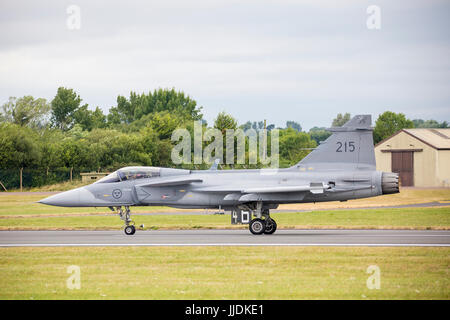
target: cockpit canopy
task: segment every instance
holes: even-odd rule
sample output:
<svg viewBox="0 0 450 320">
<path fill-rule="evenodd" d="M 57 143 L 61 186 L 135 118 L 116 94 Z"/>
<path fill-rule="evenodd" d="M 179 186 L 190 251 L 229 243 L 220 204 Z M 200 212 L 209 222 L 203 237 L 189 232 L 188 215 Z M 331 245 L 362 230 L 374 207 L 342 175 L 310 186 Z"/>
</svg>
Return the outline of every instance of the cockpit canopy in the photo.
<svg viewBox="0 0 450 320">
<path fill-rule="evenodd" d="M 94 183 L 111 183 L 124 181 L 131 180 L 148 178 L 159 177 L 160 175 L 161 168 L 155 167 L 126 167 L 118 170 L 104 177 L 96 182 Z"/>
</svg>

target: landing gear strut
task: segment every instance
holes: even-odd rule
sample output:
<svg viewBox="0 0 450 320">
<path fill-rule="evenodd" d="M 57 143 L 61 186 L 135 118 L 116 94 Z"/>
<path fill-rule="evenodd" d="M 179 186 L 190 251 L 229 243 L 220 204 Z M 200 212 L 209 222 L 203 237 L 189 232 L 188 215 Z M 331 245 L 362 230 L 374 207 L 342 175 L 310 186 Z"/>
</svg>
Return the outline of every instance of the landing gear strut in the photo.
<svg viewBox="0 0 450 320">
<path fill-rule="evenodd" d="M 129 206 L 125 206 L 125 210 L 122 209 L 122 207 L 117 207 L 117 211 L 120 217 L 120 219 L 124 221 L 124 231 L 126 235 L 133 235 L 136 231 L 134 224 L 134 221 L 131 220 L 131 215 Z"/>
<path fill-rule="evenodd" d="M 262 203 L 258 203 L 254 212 L 255 218 L 250 221 L 249 226 L 249 230 L 252 234 L 256 235 L 265 234 L 272 234 L 277 230 L 277 225 L 275 221 L 270 217 L 270 213 L 269 209 L 262 209 Z"/>
</svg>

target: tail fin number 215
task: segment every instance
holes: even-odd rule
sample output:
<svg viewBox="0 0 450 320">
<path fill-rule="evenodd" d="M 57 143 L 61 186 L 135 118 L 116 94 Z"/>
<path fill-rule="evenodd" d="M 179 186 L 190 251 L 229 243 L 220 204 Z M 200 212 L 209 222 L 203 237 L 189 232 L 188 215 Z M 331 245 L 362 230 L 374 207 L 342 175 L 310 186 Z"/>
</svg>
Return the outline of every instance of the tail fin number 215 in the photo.
<svg viewBox="0 0 450 320">
<path fill-rule="evenodd" d="M 354 141 L 348 141 L 350 142 L 344 141 L 346 142 L 338 142 L 336 143 L 338 146 L 336 150 L 336 152 L 354 152 L 355 150 L 355 146 Z"/>
</svg>

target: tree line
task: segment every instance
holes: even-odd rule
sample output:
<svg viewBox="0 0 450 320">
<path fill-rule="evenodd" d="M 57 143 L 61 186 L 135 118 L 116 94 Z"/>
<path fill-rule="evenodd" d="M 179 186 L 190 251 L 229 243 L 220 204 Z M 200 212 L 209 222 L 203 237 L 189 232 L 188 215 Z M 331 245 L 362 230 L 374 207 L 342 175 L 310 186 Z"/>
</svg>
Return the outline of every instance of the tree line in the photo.
<svg viewBox="0 0 450 320">
<path fill-rule="evenodd" d="M 127 97 L 118 95 L 116 106 L 111 107 L 106 115 L 98 105 L 93 111 L 72 88 L 59 87 L 52 101 L 26 96 L 18 98 L 12 97 L 0 107 L 0 182 L 8 181 L 7 174 L 12 169 L 25 168 L 37 170 L 30 182 L 32 186 L 55 182 L 62 177 L 52 177 L 49 173 L 58 168 L 75 168 L 79 171 L 111 171 L 124 166 L 133 165 L 174 167 L 171 161 L 171 153 L 174 143 L 171 139 L 172 132 L 178 128 L 185 128 L 193 134 L 193 121 L 202 121 L 204 130 L 210 127 L 203 118 L 202 109 L 195 100 L 183 92 L 172 89 L 156 89 L 147 93 L 132 93 Z M 324 127 L 314 127 L 307 132 L 303 131 L 300 123 L 289 120 L 284 128 L 279 128 L 279 150 L 281 167 L 287 167 L 298 162 L 330 134 Z M 375 143 L 404 128 L 421 127 L 448 127 L 447 122 L 440 123 L 434 120 L 409 120 L 404 115 L 387 111 L 377 119 L 374 132 Z M 249 121 L 240 125 L 237 120 L 225 112 L 219 113 L 211 126 L 220 130 L 240 128 L 244 130 L 251 129 L 258 131 L 264 129 L 264 121 Z M 350 113 L 338 114 L 330 125 L 341 126 L 350 119 Z M 182 167 L 192 169 L 205 169 L 208 165 L 183 164 Z M 276 126 L 269 123 L 265 128 L 269 134 Z M 235 165 L 236 168 L 252 167 L 248 165 Z M 253 166 L 257 168 L 263 166 L 259 163 Z"/>
</svg>

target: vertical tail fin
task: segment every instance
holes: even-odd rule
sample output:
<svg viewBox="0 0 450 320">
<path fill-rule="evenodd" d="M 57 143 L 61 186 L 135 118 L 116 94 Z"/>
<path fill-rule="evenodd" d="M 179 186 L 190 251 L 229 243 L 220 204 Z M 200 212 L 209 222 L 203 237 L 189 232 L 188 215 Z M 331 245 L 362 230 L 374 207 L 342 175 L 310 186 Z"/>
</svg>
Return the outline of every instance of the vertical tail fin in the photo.
<svg viewBox="0 0 450 320">
<path fill-rule="evenodd" d="M 314 166 L 318 169 L 342 169 L 340 168 L 351 169 L 362 168 L 371 170 L 375 170 L 375 159 L 373 139 L 371 123 L 371 115 L 357 115 L 347 122 L 344 126 L 327 129 L 334 133 L 297 164 L 293 168 Z"/>
</svg>

